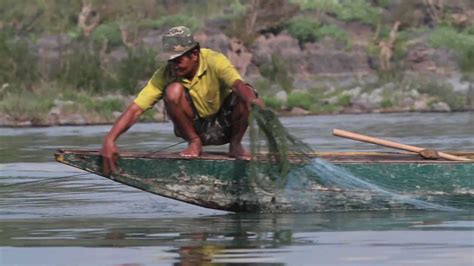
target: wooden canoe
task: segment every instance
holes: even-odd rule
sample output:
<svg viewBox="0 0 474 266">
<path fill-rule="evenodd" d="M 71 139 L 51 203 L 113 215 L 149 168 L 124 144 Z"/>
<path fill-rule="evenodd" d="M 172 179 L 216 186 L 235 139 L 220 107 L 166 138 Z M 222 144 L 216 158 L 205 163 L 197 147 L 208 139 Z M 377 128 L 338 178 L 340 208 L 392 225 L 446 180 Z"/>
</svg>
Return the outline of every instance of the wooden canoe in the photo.
<svg viewBox="0 0 474 266">
<path fill-rule="evenodd" d="M 149 192 L 162 196 L 208 208 L 236 212 L 308 212 L 399 209 L 420 208 L 407 202 L 399 202 L 370 192 L 355 189 L 351 191 L 335 187 L 328 187 L 318 183 L 317 179 L 298 182 L 289 179 L 286 188 L 276 189 L 268 189 L 257 183 L 249 174 L 249 161 L 238 160 L 228 157 L 223 153 L 204 153 L 201 157 L 192 159 L 180 157 L 177 153 L 157 153 L 123 152 L 117 162 L 117 173 L 106 178 Z M 448 205 L 457 208 L 470 208 L 474 199 L 474 162 L 458 162 L 443 160 L 426 160 L 415 154 L 409 153 L 365 152 L 328 152 L 314 154 L 314 158 L 321 158 L 347 170 L 359 178 L 388 190 L 407 195 L 415 196 L 419 199 Z M 57 161 L 101 176 L 102 159 L 97 151 L 60 149 L 54 154 Z M 451 153 L 474 160 L 474 152 Z M 301 167 L 297 162 L 293 167 Z"/>
</svg>

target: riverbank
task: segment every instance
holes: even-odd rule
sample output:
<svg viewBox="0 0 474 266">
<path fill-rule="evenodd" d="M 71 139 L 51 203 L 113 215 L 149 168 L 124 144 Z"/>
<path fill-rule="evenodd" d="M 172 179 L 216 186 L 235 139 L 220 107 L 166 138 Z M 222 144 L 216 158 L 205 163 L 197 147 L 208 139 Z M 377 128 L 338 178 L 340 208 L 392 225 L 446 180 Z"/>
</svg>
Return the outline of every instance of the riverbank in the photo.
<svg viewBox="0 0 474 266">
<path fill-rule="evenodd" d="M 0 113 L 0 128 L 17 128 L 40 127 L 65 126 L 85 126 L 108 125 L 112 125 L 121 113 L 117 111 L 118 112 L 113 112 L 112 116 L 107 116 L 101 117 L 94 113 L 85 113 L 81 114 L 77 113 L 68 114 L 60 117 L 55 113 L 50 114 L 45 120 L 32 119 L 18 120 L 14 120 L 10 117 Z M 474 109 L 459 111 L 435 110 L 412 110 L 389 108 L 376 109 L 368 111 L 364 111 L 357 109 L 348 108 L 338 112 L 324 113 L 313 113 L 307 110 L 299 108 L 292 108 L 294 109 L 276 111 L 277 115 L 282 118 L 324 115 L 325 116 L 330 115 L 334 116 L 343 115 L 359 115 L 382 114 L 388 114 L 386 115 L 403 113 L 410 114 L 428 114 L 426 115 L 437 113 L 474 113 Z M 140 120 L 141 123 L 153 123 L 168 122 L 170 119 L 163 110 L 162 107 L 157 107 L 146 112 Z"/>
<path fill-rule="evenodd" d="M 274 111 L 280 116 L 326 115 L 349 114 L 428 112 L 459 112 L 474 111 L 474 87 L 472 83 L 459 81 L 430 79 L 416 79 L 407 77 L 396 82 L 378 83 L 366 83 L 351 87 L 343 87 L 315 88 L 304 90 L 294 90 L 289 93 L 283 90 L 278 91 L 273 94 L 262 96 L 266 106 Z M 70 90 L 62 90 L 56 87 L 44 87 L 32 92 L 25 91 L 10 93 L 0 99 L 0 127 L 54 126 L 59 125 L 85 125 L 112 124 L 133 100 L 135 95 L 109 94 L 101 95 L 96 93 L 79 90 L 74 92 Z M 159 122 L 167 120 L 162 101 L 159 101 L 153 108 L 145 112 L 140 119 L 141 122 Z"/>
<path fill-rule="evenodd" d="M 192 29 L 201 46 L 213 49 L 226 55 L 241 74 L 244 80 L 256 88 L 268 107 L 283 115 L 408 112 L 445 112 L 474 110 L 474 7 L 467 1 L 438 2 L 388 1 L 304 1 L 300 0 L 250 1 L 235 1 L 230 5 L 221 1 L 213 1 L 203 5 L 182 1 L 170 3 L 155 3 L 139 0 L 134 5 L 147 8 L 134 10 L 133 14 L 126 13 L 131 8 L 124 3 L 98 5 L 79 3 L 69 4 L 57 3 L 50 6 L 40 6 L 24 2 L 11 2 L 6 10 L 23 10 L 16 12 L 0 11 L 3 17 L 0 21 L 0 91 L 0 126 L 36 126 L 98 124 L 112 123 L 126 107 L 160 65 L 161 38 L 170 26 L 185 25 Z M 143 115 L 142 122 L 162 121 L 165 116 L 161 105 Z"/>
</svg>

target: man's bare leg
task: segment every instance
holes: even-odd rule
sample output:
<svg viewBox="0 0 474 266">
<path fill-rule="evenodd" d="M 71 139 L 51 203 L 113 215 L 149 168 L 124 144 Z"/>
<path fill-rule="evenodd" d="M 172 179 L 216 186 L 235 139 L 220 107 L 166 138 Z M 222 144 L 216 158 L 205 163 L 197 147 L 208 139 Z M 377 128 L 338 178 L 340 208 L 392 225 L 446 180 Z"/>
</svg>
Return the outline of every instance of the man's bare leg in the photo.
<svg viewBox="0 0 474 266">
<path fill-rule="evenodd" d="M 250 112 L 246 104 L 243 100 L 238 97 L 237 102 L 232 114 L 232 119 L 231 136 L 229 144 L 229 156 L 242 159 L 249 159 L 250 155 L 243 147 L 241 143 L 243 137 L 247 129 L 248 125 L 248 119 Z"/>
<path fill-rule="evenodd" d="M 175 82 L 167 85 L 165 96 L 165 103 L 166 109 L 173 123 L 178 127 L 179 131 L 188 142 L 188 147 L 184 150 L 180 152 L 180 155 L 184 157 L 197 157 L 201 155 L 202 151 L 202 143 L 193 126 L 193 111 L 184 93 L 185 88 L 179 82 Z"/>
</svg>

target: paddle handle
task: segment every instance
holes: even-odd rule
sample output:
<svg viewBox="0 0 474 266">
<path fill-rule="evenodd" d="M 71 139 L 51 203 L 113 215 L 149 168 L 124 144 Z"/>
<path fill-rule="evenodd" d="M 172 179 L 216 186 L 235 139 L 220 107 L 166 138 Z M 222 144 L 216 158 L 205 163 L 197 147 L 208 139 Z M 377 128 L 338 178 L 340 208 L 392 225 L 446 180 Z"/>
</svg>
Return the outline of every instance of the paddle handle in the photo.
<svg viewBox="0 0 474 266">
<path fill-rule="evenodd" d="M 381 139 L 360 134 L 338 129 L 333 129 L 333 135 L 337 136 L 351 139 L 365 142 L 379 145 L 392 148 L 404 150 L 417 153 L 419 153 L 426 148 L 424 148 L 403 144 L 391 141 Z M 460 161 L 470 161 L 469 159 L 441 152 L 438 152 L 439 157 L 447 160 Z"/>
</svg>

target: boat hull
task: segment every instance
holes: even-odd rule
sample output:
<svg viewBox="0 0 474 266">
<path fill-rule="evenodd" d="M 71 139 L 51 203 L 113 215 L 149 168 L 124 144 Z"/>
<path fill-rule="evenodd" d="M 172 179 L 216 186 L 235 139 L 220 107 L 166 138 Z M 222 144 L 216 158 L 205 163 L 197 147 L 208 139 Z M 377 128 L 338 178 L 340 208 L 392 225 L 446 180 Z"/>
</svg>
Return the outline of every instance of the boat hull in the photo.
<svg viewBox="0 0 474 266">
<path fill-rule="evenodd" d="M 176 154 L 159 154 L 123 153 L 117 161 L 117 172 L 107 177 L 117 182 L 159 195 L 204 207 L 221 210 L 237 212 L 257 212 L 261 213 L 290 212 L 307 212 L 406 209 L 419 208 L 419 206 L 394 200 L 386 195 L 392 191 L 406 195 L 414 195 L 423 200 L 428 200 L 458 202 L 456 207 L 465 208 L 462 203 L 468 201 L 472 202 L 474 163 L 421 160 L 412 154 L 367 153 L 363 156 L 356 153 L 339 153 L 315 154 L 315 158 L 323 158 L 348 171 L 383 190 L 376 193 L 359 189 L 344 189 L 322 185 L 317 179 L 305 180 L 290 177 L 287 184 L 281 188 L 269 187 L 252 177 L 248 161 L 232 159 L 220 154 L 206 154 L 198 158 L 190 159 L 180 157 Z M 102 176 L 102 159 L 97 151 L 59 150 L 55 155 L 58 161 Z M 293 168 L 303 167 L 294 163 Z M 472 156 L 469 152 L 465 155 Z"/>
</svg>

